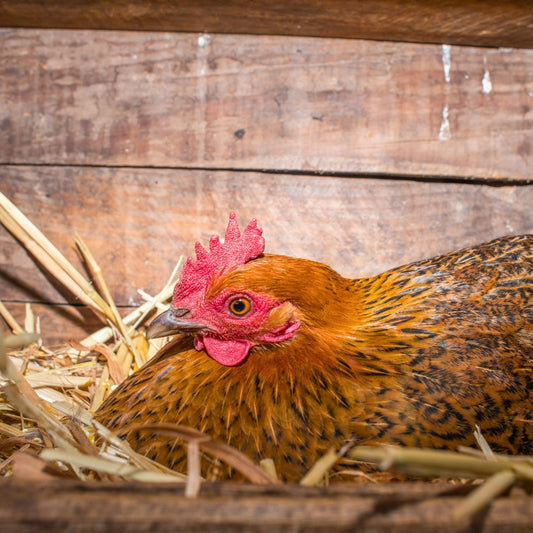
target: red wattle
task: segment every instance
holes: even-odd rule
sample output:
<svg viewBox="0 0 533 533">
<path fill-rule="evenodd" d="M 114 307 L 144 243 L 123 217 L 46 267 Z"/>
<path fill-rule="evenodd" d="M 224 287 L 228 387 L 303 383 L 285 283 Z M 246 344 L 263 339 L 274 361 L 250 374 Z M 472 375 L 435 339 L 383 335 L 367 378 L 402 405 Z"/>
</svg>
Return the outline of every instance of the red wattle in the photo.
<svg viewBox="0 0 533 533">
<path fill-rule="evenodd" d="M 235 366 L 243 362 L 246 358 L 253 344 L 245 340 L 223 340 L 205 336 L 201 338 L 196 337 L 195 342 L 195 349 L 200 349 L 205 348 L 209 356 L 219 363 L 225 366 Z"/>
</svg>

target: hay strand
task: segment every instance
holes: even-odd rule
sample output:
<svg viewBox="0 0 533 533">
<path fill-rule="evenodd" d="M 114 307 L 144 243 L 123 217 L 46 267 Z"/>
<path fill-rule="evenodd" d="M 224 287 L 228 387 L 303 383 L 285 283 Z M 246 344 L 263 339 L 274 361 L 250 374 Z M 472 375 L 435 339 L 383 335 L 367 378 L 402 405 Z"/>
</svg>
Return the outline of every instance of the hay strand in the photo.
<svg viewBox="0 0 533 533">
<path fill-rule="evenodd" d="M 515 472 L 518 479 L 533 482 L 533 467 L 528 458 L 494 455 L 495 460 L 488 460 L 484 458 L 446 450 L 434 450 L 403 447 L 388 445 L 374 447 L 366 446 L 360 446 L 353 448 L 347 453 L 347 457 L 359 461 L 375 464 L 382 470 L 392 470 L 399 473 L 427 477 L 441 477 L 477 479 L 489 477 L 503 470 L 511 470 Z"/>
<path fill-rule="evenodd" d="M 405 474 L 432 478 L 441 477 L 476 479 L 486 479 L 486 481 L 466 497 L 454 511 L 454 518 L 459 519 L 470 519 L 483 509 L 487 507 L 494 498 L 504 493 L 517 482 L 522 482 L 529 485 L 533 484 L 533 465 L 529 457 L 511 457 L 492 454 L 482 457 L 445 450 L 431 450 L 390 446 L 371 447 L 359 446 L 349 451 L 347 455 L 355 460 L 376 464 L 382 469 L 391 470 Z"/>
<path fill-rule="evenodd" d="M 28 382 L 11 361 L 7 355 L 4 344 L 3 335 L 0 330 L 0 373 L 10 382 L 3 388 L 10 402 L 15 406 L 23 413 L 37 422 L 41 428 L 46 429 L 53 437 L 57 444 L 61 445 L 68 449 L 72 447 L 72 437 L 65 427 L 46 407 Z"/>
<path fill-rule="evenodd" d="M 36 333 L 28 333 L 22 331 L 22 333 L 5 337 L 4 340 L 5 350 L 18 350 L 28 346 L 33 343 L 37 341 L 40 337 L 40 335 Z"/>
<path fill-rule="evenodd" d="M 516 473 L 511 470 L 503 469 L 490 477 L 481 485 L 472 492 L 454 509 L 453 513 L 454 519 L 461 520 L 467 519 L 477 514 L 489 505 L 493 499 L 501 495 L 511 488 L 517 479 Z"/>
<path fill-rule="evenodd" d="M 175 424 L 159 423 L 161 424 L 144 424 L 131 429 L 134 431 L 148 431 L 155 434 L 183 440 L 187 442 L 196 441 L 202 450 L 211 455 L 222 460 L 240 473 L 253 483 L 262 484 L 278 484 L 279 481 L 263 470 L 260 466 L 255 464 L 250 458 L 237 450 L 222 442 L 218 441 L 199 431 L 193 428 Z"/>
<path fill-rule="evenodd" d="M 148 482 L 171 483 L 183 482 L 179 477 L 167 473 L 143 470 L 126 463 L 122 463 L 101 457 L 92 456 L 74 451 L 68 452 L 64 450 L 56 448 L 48 448 L 41 452 L 40 457 L 47 460 L 67 463 L 78 468 L 88 469 L 96 471 L 119 476 L 127 480 Z"/>
<path fill-rule="evenodd" d="M 0 315 L 5 321 L 8 325 L 13 333 L 13 334 L 17 335 L 25 333 L 23 329 L 14 318 L 2 302 L 0 299 Z"/>
<path fill-rule="evenodd" d="M 353 445 L 353 439 L 349 441 L 338 451 L 334 448 L 329 449 L 324 456 L 320 458 L 300 481 L 300 485 L 307 486 L 314 486 L 322 484 L 327 477 L 328 473 L 341 457 L 343 457 Z"/>
<path fill-rule="evenodd" d="M 120 315 L 108 287 L 99 265 L 91 252 L 80 236 L 76 234 L 75 242 L 83 257 L 89 267 L 99 286 L 110 309 L 111 317 L 108 317 L 119 332 L 124 342 L 133 355 L 139 367 L 143 364 L 140 358 L 130 336 L 129 332 Z"/>
<path fill-rule="evenodd" d="M 99 316 L 112 317 L 111 309 L 91 285 L 37 228 L 4 195 L 0 192 L 0 221 L 37 261 L 45 269 L 59 282 L 65 287 L 83 303 L 93 310 Z"/>
</svg>

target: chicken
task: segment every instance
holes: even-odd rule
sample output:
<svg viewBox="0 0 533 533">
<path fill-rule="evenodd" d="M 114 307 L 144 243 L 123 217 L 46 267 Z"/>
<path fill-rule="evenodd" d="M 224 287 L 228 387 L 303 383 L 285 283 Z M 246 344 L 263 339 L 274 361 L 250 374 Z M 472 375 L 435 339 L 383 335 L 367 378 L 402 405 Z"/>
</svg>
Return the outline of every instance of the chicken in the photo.
<svg viewBox="0 0 533 533">
<path fill-rule="evenodd" d="M 239 449 L 253 459 L 272 458 L 279 474 L 287 481 L 297 481 L 326 450 L 353 438 L 357 444 L 389 443 L 409 446 L 456 449 L 459 445 L 475 445 L 474 432 L 476 424 L 495 452 L 528 455 L 533 452 L 533 236 L 512 236 L 397 268 L 366 279 L 346 279 L 324 264 L 302 259 L 265 254 L 262 233 L 254 219 L 241 234 L 232 213 L 223 243 L 213 236 L 208 251 L 196 243 L 196 260 L 189 258 L 175 287 L 171 308 L 153 321 L 148 330 L 149 338 L 182 334 L 118 387 L 96 413 L 96 418 L 128 440 L 137 450 L 172 468 L 185 469 L 185 450 L 167 438 L 131 430 L 142 423 L 173 423 L 192 426 Z"/>
</svg>

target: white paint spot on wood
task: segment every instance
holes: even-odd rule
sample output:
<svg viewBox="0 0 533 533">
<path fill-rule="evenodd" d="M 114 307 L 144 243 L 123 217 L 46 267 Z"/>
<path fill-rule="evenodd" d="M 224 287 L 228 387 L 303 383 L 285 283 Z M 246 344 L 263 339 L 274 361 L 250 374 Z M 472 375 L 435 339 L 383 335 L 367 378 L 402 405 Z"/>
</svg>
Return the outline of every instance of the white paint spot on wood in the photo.
<svg viewBox="0 0 533 533">
<path fill-rule="evenodd" d="M 449 122 L 449 109 L 447 104 L 443 107 L 442 114 L 442 120 L 439 133 L 439 141 L 446 141 L 451 138 L 451 134 Z"/>
<path fill-rule="evenodd" d="M 482 88 L 482 93 L 485 94 L 490 94 L 492 91 L 492 81 L 491 83 L 490 73 L 487 67 L 487 64 L 486 57 L 484 57 L 484 72 L 483 77 L 481 82 Z"/>
<path fill-rule="evenodd" d="M 447 141 L 451 138 L 451 134 L 449 120 L 449 115 L 448 96 L 450 89 L 448 86 L 445 91 L 446 97 L 446 101 L 442 111 L 442 119 L 438 137 L 440 141 Z M 442 63 L 445 83 L 449 84 L 451 80 L 450 74 L 451 70 L 451 45 L 443 44 L 441 48 L 442 50 Z"/>
<path fill-rule="evenodd" d="M 198 37 L 198 46 L 202 48 L 207 46 L 210 42 L 211 40 L 211 36 L 207 34 L 203 34 Z"/>
<path fill-rule="evenodd" d="M 450 83 L 451 56 L 451 46 L 443 43 L 442 48 L 442 61 L 444 74 L 444 78 L 446 83 Z"/>
<path fill-rule="evenodd" d="M 197 145 L 197 151 L 196 156 L 198 161 L 201 162 L 205 159 L 207 136 L 205 133 L 207 128 L 207 117 L 206 119 L 207 107 L 206 103 L 207 97 L 207 84 L 208 62 L 210 51 L 211 36 L 208 34 L 202 34 L 198 36 L 197 63 L 197 69 L 195 113 L 196 117 L 195 121 L 198 135 L 201 140 Z"/>
<path fill-rule="evenodd" d="M 484 73 L 481 84 L 482 84 L 482 90 L 483 94 L 490 94 L 492 91 L 492 83 L 490 78 L 490 74 L 488 70 L 485 70 Z"/>
</svg>

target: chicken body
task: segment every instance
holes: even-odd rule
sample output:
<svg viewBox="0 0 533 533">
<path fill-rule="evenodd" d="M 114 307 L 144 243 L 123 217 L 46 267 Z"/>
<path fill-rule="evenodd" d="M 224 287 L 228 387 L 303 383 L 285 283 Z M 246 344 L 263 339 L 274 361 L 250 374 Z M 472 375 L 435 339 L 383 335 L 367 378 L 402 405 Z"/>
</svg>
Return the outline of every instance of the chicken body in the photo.
<svg viewBox="0 0 533 533">
<path fill-rule="evenodd" d="M 357 444 L 387 443 L 433 448 L 456 448 L 460 445 L 475 445 L 473 433 L 477 424 L 495 452 L 518 454 L 533 454 L 533 236 L 505 237 L 485 244 L 403 266 L 367 279 L 345 279 L 324 264 L 276 255 L 261 255 L 222 272 L 208 281 L 200 299 L 192 301 L 188 295 L 173 303 L 175 330 L 186 332 L 117 388 L 96 414 L 97 419 L 129 440 L 136 449 L 173 468 L 185 469 L 185 449 L 162 437 L 130 431 L 134 425 L 159 422 L 184 424 L 198 429 L 241 450 L 255 460 L 271 457 L 284 480 L 297 481 L 327 449 L 355 437 Z M 233 331 L 241 324 L 235 316 L 228 322 L 217 321 L 206 307 L 221 294 L 248 298 L 258 310 L 257 297 L 270 302 L 264 320 L 251 329 L 249 322 L 240 333 Z M 211 352 L 224 343 L 239 352 L 246 345 L 245 358 L 221 364 Z M 181 315 L 192 313 L 188 323 Z"/>
</svg>

